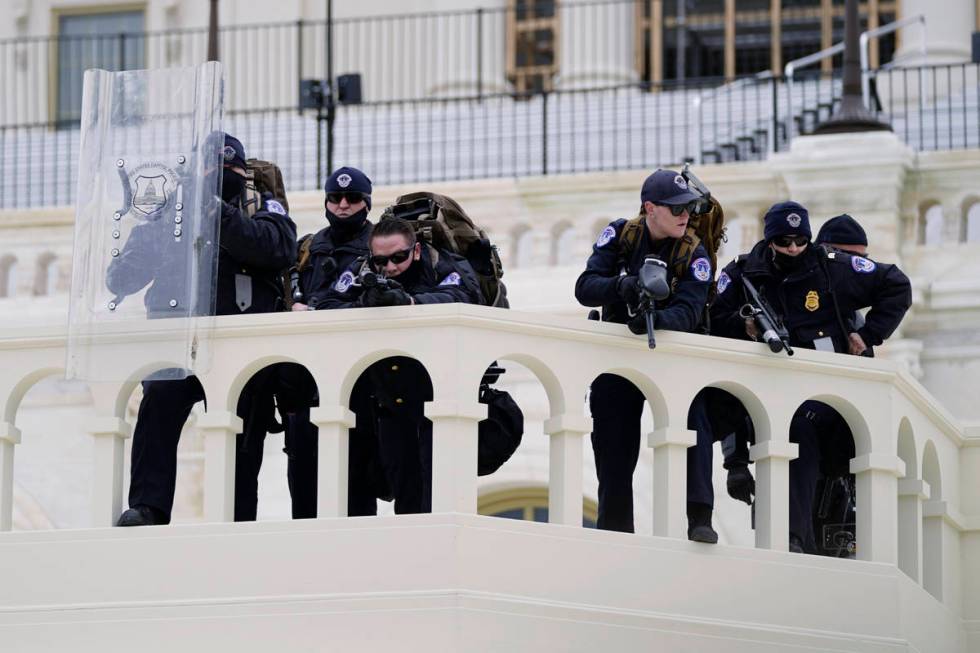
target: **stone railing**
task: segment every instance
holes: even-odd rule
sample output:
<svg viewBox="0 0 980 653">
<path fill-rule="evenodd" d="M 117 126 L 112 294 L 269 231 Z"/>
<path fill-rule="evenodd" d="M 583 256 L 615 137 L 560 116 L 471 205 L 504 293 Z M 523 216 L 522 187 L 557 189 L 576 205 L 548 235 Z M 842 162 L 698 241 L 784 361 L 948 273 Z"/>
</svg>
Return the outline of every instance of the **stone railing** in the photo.
<svg viewBox="0 0 980 653">
<path fill-rule="evenodd" d="M 199 375 L 208 397 L 208 411 L 196 424 L 205 441 L 205 521 L 226 523 L 233 515 L 235 436 L 242 426 L 234 411 L 240 390 L 254 373 L 273 362 L 303 363 L 317 381 L 321 403 L 310 416 L 319 429 L 318 516 L 343 517 L 346 512 L 348 430 L 355 422 L 347 402 L 356 378 L 373 362 L 394 354 L 415 357 L 431 376 L 434 397 L 424 411 L 433 424 L 432 512 L 477 513 L 477 423 L 486 416 L 486 406 L 477 402 L 477 388 L 486 366 L 494 360 L 512 360 L 532 370 L 547 394 L 550 415 L 543 428 L 550 438 L 550 522 L 581 527 L 583 438 L 592 428 L 583 400 L 592 381 L 602 372 L 616 373 L 630 380 L 644 393 L 652 410 L 654 427 L 646 442 L 654 449 L 653 535 L 686 540 L 686 450 L 696 439 L 685 426 L 689 405 L 698 390 L 711 384 L 738 395 L 753 419 L 758 440 L 751 450 L 757 475 L 756 548 L 784 551 L 788 548 L 788 475 L 798 447 L 787 439 L 791 416 L 804 400 L 817 399 L 837 409 L 852 428 L 857 453 L 850 466 L 857 479 L 857 558 L 896 566 L 945 604 L 955 606 L 963 593 L 960 547 L 961 533 L 980 531 L 980 515 L 961 513 L 961 494 L 978 475 L 973 438 L 912 378 L 893 362 L 799 350 L 793 358 L 772 354 L 761 344 L 670 332 L 659 333 L 657 350 L 648 351 L 645 338 L 632 336 L 620 325 L 463 305 L 444 305 L 216 318 L 210 342 L 211 368 Z M 91 526 L 109 527 L 122 508 L 124 442 L 133 430 L 125 409 L 135 387 L 150 369 L 173 365 L 148 354 L 154 333 L 128 334 L 106 347 L 126 365 L 126 381 L 91 383 L 95 414 L 85 428 L 95 437 Z M 21 434 L 15 425 L 19 404 L 30 387 L 44 377 L 64 373 L 65 330 L 0 331 L 0 531 L 11 529 L 14 453 Z"/>
</svg>

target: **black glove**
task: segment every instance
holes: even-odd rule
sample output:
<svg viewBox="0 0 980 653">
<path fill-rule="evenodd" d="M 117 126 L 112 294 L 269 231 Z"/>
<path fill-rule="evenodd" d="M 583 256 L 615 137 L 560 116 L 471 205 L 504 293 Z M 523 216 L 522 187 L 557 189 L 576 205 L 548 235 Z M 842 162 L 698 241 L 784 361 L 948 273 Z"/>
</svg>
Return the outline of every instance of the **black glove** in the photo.
<svg viewBox="0 0 980 653">
<path fill-rule="evenodd" d="M 624 301 L 631 307 L 635 307 L 639 304 L 640 298 L 640 291 L 638 279 L 637 275 L 628 275 L 626 276 L 620 276 L 617 283 L 617 292 L 620 298 Z"/>
<path fill-rule="evenodd" d="M 408 305 L 412 303 L 412 297 L 396 282 L 390 280 L 387 288 L 379 286 L 373 286 L 366 289 L 361 298 L 361 305 L 368 307 L 387 306 Z"/>
<path fill-rule="evenodd" d="M 755 492 L 755 482 L 753 477 L 747 466 L 739 466 L 729 469 L 727 480 L 727 489 L 728 493 L 732 498 L 750 505 L 752 504 L 752 496 Z"/>
<path fill-rule="evenodd" d="M 627 323 L 627 325 L 632 334 L 643 335 L 647 333 L 647 326 L 644 312 L 641 312 L 631 318 Z"/>
</svg>

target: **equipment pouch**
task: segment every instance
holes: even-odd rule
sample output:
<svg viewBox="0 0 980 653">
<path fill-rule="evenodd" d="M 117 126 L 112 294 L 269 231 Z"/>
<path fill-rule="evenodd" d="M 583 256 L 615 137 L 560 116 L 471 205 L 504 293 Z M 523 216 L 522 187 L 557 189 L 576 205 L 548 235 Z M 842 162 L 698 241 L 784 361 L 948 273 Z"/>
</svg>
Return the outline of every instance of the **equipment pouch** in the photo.
<svg viewBox="0 0 980 653">
<path fill-rule="evenodd" d="M 236 273 L 235 278 L 236 304 L 240 311 L 244 312 L 250 308 L 252 304 L 252 277 L 246 274 Z"/>
</svg>

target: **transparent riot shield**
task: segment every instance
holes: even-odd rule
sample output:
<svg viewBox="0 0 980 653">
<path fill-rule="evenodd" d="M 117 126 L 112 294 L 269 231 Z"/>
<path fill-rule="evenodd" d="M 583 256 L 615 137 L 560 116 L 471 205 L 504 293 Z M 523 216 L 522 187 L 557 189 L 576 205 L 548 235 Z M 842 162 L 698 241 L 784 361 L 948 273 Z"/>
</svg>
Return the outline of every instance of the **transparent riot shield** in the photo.
<svg viewBox="0 0 980 653">
<path fill-rule="evenodd" d="M 198 67 L 118 72 L 87 70 L 84 77 L 80 151 L 66 376 L 89 381 L 118 381 L 135 378 L 174 379 L 205 371 L 209 362 L 208 342 L 214 308 L 222 160 L 222 71 L 219 63 L 211 62 Z"/>
</svg>

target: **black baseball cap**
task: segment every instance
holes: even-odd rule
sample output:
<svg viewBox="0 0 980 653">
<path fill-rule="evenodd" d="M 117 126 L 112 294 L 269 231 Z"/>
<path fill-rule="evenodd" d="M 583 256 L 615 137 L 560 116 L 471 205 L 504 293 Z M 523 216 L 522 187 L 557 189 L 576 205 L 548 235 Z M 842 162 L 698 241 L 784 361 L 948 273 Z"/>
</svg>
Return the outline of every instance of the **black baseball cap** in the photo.
<svg viewBox="0 0 980 653">
<path fill-rule="evenodd" d="M 699 199 L 699 195 L 691 191 L 687 182 L 681 174 L 671 170 L 659 169 L 647 177 L 643 184 L 641 191 L 641 202 L 649 201 L 656 204 L 677 205 L 683 205 Z"/>
</svg>

